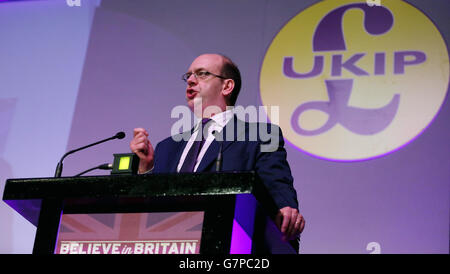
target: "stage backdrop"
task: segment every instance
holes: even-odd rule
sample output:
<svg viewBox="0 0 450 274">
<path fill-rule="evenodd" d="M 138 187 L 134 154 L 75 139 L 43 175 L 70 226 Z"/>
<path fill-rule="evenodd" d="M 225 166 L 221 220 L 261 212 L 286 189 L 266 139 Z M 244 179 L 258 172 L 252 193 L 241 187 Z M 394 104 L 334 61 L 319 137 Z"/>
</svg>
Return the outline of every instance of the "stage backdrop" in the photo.
<svg viewBox="0 0 450 274">
<path fill-rule="evenodd" d="M 128 145 L 135 127 L 147 128 L 153 145 L 170 135 L 171 127 L 180 118 L 170 116 L 174 107 L 185 104 L 185 83 L 180 79 L 194 58 L 203 53 L 222 53 L 234 60 L 241 70 L 243 85 L 237 104 L 249 109 L 253 106 L 278 106 L 279 114 L 268 111 L 267 118 L 281 126 L 302 212 L 306 219 L 306 227 L 302 235 L 300 252 L 305 253 L 449 253 L 450 107 L 448 98 L 449 74 L 448 44 L 450 37 L 450 3 L 445 0 L 426 1 L 412 0 L 346 1 L 250 0 L 240 1 L 172 0 L 168 1 L 126 0 L 42 0 L 38 1 L 0 1 L 0 195 L 7 178 L 52 177 L 57 163 L 64 152 L 113 135 L 120 130 L 127 133 L 126 139 L 112 141 L 70 156 L 65 160 L 63 176 L 72 176 L 84 170 L 113 160 L 113 153 L 129 152 Z M 0 253 L 31 253 L 35 228 L 2 201 L 0 208 Z M 109 174 L 100 170 L 89 174 Z"/>
</svg>

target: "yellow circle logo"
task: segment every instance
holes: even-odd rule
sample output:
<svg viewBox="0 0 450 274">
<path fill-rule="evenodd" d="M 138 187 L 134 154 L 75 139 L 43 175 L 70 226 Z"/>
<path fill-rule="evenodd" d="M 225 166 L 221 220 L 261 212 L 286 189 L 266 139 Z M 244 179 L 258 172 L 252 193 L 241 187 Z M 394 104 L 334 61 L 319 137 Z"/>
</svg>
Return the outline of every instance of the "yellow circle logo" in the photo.
<svg viewBox="0 0 450 274">
<path fill-rule="evenodd" d="M 285 136 L 288 141 L 305 152 L 321 158 L 347 161 L 362 160 L 387 154 L 405 145 L 424 131 L 438 112 L 446 96 L 449 80 L 449 61 L 447 47 L 440 33 L 430 19 L 416 8 L 400 0 L 383 1 L 381 6 L 368 6 L 365 1 L 335 1 L 331 0 L 318 3 L 301 12 L 287 23 L 275 37 L 266 53 L 260 75 L 260 89 L 263 105 L 280 105 L 279 121 Z"/>
</svg>

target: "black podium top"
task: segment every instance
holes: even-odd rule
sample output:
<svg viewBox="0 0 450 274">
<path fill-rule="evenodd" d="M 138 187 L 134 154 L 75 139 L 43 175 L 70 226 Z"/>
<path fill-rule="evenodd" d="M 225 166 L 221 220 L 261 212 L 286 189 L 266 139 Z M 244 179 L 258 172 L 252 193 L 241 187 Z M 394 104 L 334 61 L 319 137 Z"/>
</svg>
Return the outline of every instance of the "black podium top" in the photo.
<svg viewBox="0 0 450 274">
<path fill-rule="evenodd" d="M 138 198 L 141 203 L 143 199 L 147 202 L 164 199 L 165 203 L 170 203 L 171 199 L 198 199 L 215 197 L 224 195 L 253 194 L 264 207 L 269 215 L 274 215 L 278 210 L 275 204 L 256 174 L 252 172 L 225 172 L 223 173 L 182 173 L 134 175 L 96 176 L 49 178 L 7 179 L 5 187 L 3 200 L 30 222 L 37 226 L 42 201 L 46 199 L 62 200 L 65 204 L 65 210 L 75 204 L 79 206 L 93 199 L 110 203 L 113 200 L 116 204 L 119 199 L 123 203 L 130 203 Z"/>
</svg>

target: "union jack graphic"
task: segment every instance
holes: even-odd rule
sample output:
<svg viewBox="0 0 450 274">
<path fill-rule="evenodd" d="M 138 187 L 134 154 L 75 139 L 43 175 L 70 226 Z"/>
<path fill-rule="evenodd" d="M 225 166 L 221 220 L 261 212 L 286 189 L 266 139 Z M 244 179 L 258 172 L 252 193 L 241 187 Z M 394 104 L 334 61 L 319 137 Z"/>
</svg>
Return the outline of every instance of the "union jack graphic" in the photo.
<svg viewBox="0 0 450 274">
<path fill-rule="evenodd" d="M 164 247 L 163 251 L 169 251 L 167 243 L 178 243 L 179 247 L 183 247 L 189 243 L 195 243 L 197 254 L 200 244 L 204 212 L 156 212 L 154 213 L 118 213 L 96 214 L 63 214 L 61 220 L 60 231 L 59 232 L 56 253 L 60 253 L 62 245 L 69 243 L 78 245 L 83 244 L 85 248 L 91 248 L 85 252 L 93 250 L 91 244 L 95 243 L 99 244 L 110 243 L 127 243 L 121 248 L 128 247 L 134 247 L 136 244 L 151 243 L 152 247 Z M 109 245 L 107 251 L 112 251 Z"/>
</svg>

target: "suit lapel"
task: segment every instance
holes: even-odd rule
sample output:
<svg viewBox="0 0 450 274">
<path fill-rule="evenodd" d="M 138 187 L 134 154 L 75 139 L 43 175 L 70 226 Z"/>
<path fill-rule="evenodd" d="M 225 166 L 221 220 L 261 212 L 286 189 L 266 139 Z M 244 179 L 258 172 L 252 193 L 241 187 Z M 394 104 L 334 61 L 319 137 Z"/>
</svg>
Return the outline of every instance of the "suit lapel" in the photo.
<svg viewBox="0 0 450 274">
<path fill-rule="evenodd" d="M 223 141 L 217 141 L 217 138 L 211 143 L 201 161 L 198 167 L 196 172 L 203 172 L 211 163 L 217 159 L 219 152 L 221 148 L 222 154 L 237 140 L 237 136 L 242 136 L 245 132 L 246 128 L 246 124 L 244 122 L 237 119 L 236 114 L 232 118 L 223 129 L 221 133 Z M 229 138 L 227 138 L 227 129 L 233 131 L 229 133 Z"/>
<path fill-rule="evenodd" d="M 175 153 L 173 158 L 171 157 L 169 157 L 173 159 L 174 160 L 170 161 L 169 168 L 169 172 L 177 172 L 177 167 L 180 160 L 182 154 L 187 144 L 187 141 L 184 141 L 189 139 L 190 135 L 192 132 L 192 130 L 187 132 L 182 133 L 182 139 L 179 141 L 174 141 L 175 145 L 174 144 L 175 148 L 174 151 Z"/>
<path fill-rule="evenodd" d="M 219 152 L 220 144 L 218 141 L 214 140 L 210 145 L 208 148 L 208 149 L 202 159 L 196 171 L 197 172 L 203 172 L 212 162 L 216 160 Z"/>
</svg>

